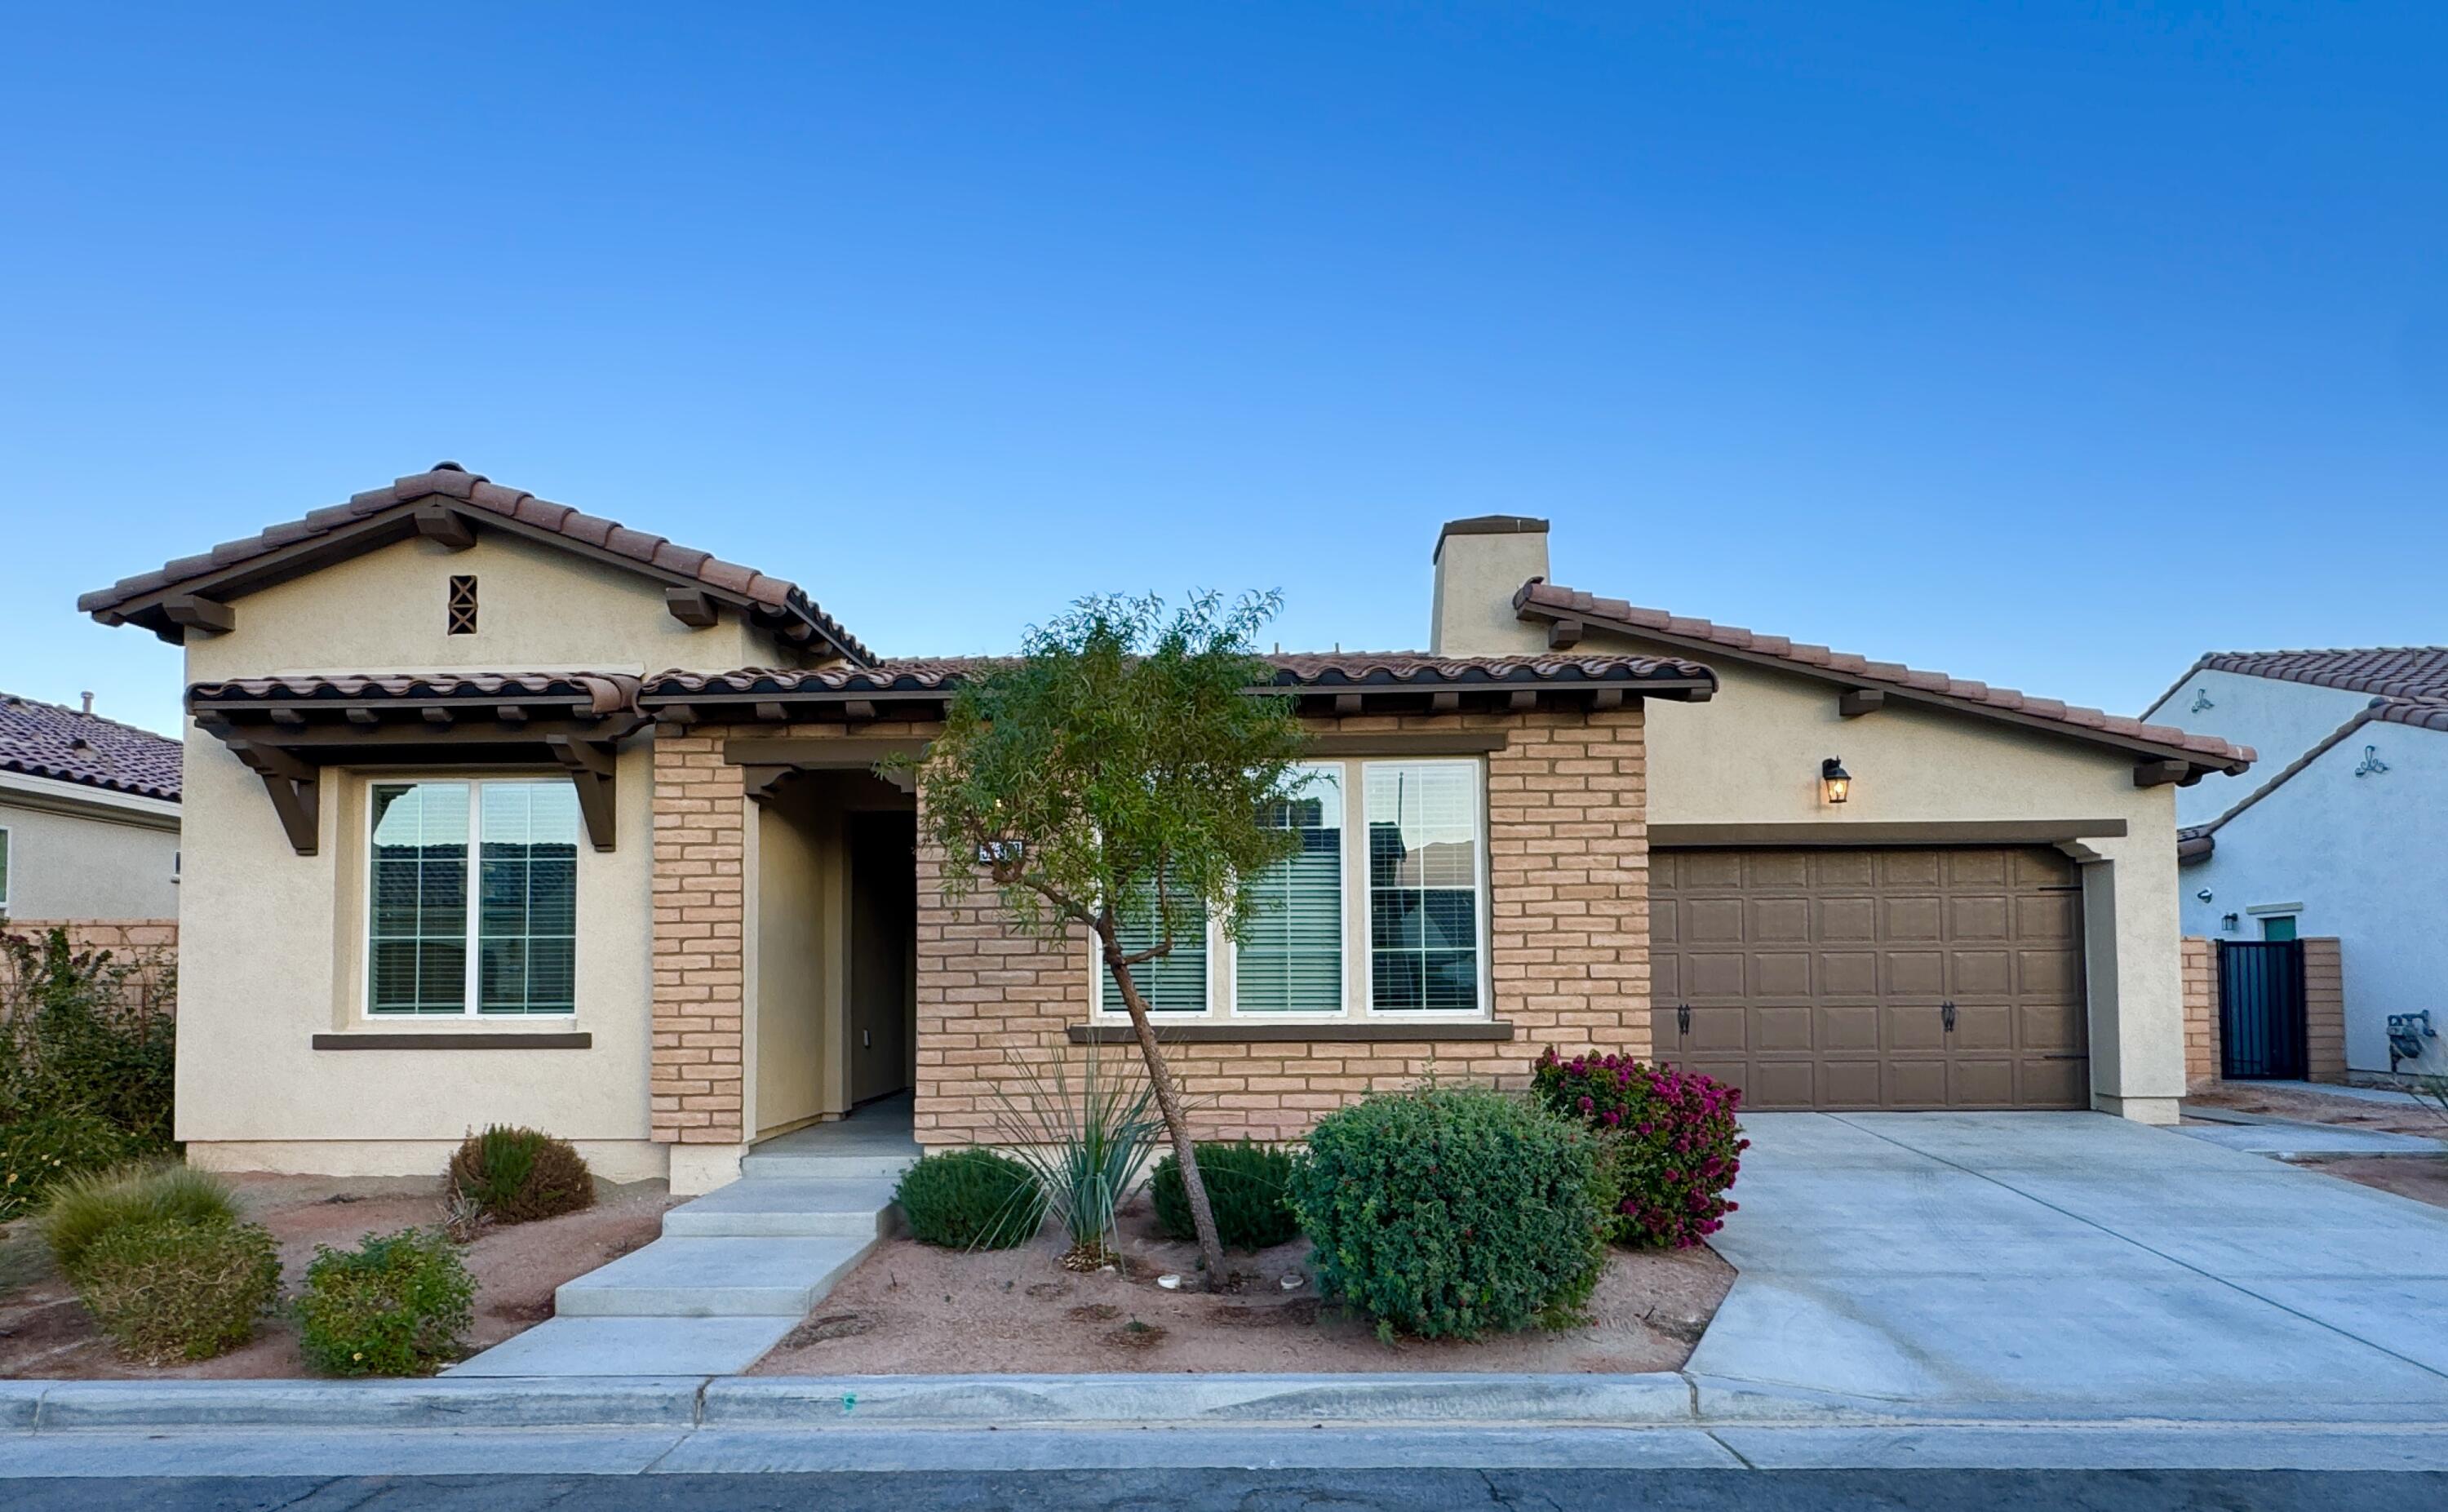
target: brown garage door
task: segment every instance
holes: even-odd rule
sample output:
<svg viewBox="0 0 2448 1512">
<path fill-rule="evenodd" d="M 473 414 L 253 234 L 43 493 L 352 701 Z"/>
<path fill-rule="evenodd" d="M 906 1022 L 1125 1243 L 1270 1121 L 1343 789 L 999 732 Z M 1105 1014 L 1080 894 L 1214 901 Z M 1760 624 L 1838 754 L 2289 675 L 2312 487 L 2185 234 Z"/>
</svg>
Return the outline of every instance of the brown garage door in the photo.
<svg viewBox="0 0 2448 1512">
<path fill-rule="evenodd" d="M 2085 1107 L 2088 1087 L 2079 880 L 2074 862 L 2054 850 L 1663 850 L 1653 856 L 1654 1045 L 1657 1056 L 1741 1085 L 1747 1106 L 1762 1109 Z"/>
</svg>

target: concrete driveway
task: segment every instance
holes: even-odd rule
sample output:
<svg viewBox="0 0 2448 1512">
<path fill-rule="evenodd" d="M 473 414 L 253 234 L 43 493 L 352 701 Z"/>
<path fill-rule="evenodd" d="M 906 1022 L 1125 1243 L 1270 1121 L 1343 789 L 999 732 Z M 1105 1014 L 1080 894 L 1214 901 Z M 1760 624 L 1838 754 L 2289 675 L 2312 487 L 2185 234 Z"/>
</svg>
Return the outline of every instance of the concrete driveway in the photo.
<svg viewBox="0 0 2448 1512">
<path fill-rule="evenodd" d="M 2082 1112 L 1985 1114 L 1758 1114 L 1744 1119 L 1753 1143 L 1734 1193 L 1741 1205 L 1714 1245 L 1742 1273 L 1688 1367 L 1712 1384 L 1801 1388 L 1853 1405 L 2024 1417 L 2163 1417 L 2317 1421 L 2436 1421 L 2448 1411 L 2448 1211 L 2160 1129 Z"/>
</svg>

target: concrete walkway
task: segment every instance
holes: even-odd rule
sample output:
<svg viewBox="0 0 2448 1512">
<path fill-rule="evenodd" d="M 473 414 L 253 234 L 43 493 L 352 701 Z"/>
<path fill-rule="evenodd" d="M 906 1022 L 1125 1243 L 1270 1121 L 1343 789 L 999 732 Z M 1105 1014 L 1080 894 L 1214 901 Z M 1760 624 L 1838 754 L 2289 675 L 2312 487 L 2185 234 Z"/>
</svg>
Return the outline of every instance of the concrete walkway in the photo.
<svg viewBox="0 0 2448 1512">
<path fill-rule="evenodd" d="M 1736 1193 L 1743 1206 L 1713 1243 L 1742 1273 L 1687 1368 L 1703 1381 L 1821 1391 L 1835 1403 L 2020 1418 L 2154 1416 L 2270 1421 L 2419 1419 L 2448 1412 L 2448 1211 L 2168 1131 L 2093 1114 L 1757 1114 L 1744 1120 L 1753 1140 Z"/>
<path fill-rule="evenodd" d="M 756 1146 L 742 1161 L 742 1179 L 669 1211 L 660 1239 L 558 1288 L 553 1318 L 449 1369 L 452 1376 L 525 1377 L 716 1375 L 742 1371 L 770 1349 L 893 1227 L 892 1196 L 899 1174 L 919 1157 L 907 1096 L 864 1108 L 842 1121 L 814 1125 Z"/>
</svg>

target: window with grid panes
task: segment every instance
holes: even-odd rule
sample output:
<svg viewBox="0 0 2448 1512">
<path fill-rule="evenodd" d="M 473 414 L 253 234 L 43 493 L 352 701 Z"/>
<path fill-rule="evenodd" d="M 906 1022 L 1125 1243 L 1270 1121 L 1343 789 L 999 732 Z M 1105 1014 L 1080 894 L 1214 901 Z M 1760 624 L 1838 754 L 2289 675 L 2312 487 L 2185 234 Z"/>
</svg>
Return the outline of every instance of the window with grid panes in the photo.
<svg viewBox="0 0 2448 1512">
<path fill-rule="evenodd" d="M 368 1011 L 374 1015 L 569 1014 L 575 1007 L 575 901 L 579 817 L 575 793 L 564 780 L 380 781 L 372 785 L 369 869 Z"/>
</svg>

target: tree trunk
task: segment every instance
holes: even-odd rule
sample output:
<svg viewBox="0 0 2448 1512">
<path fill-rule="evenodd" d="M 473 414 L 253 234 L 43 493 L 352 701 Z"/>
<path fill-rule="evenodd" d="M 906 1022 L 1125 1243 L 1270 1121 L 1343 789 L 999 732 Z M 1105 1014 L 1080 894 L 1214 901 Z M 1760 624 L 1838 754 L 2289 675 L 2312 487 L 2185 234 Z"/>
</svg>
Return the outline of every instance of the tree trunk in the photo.
<svg viewBox="0 0 2448 1512">
<path fill-rule="evenodd" d="M 1110 923 L 1097 926 L 1106 965 L 1121 993 L 1161 1112 L 1170 1133 L 1195 1226 L 1206 1287 L 1221 1286 L 1225 1274 L 1221 1242 L 1195 1152 L 1195 1145 L 1176 1083 L 1161 1054 L 1147 1005 L 1126 966 L 1115 932 Z"/>
</svg>

